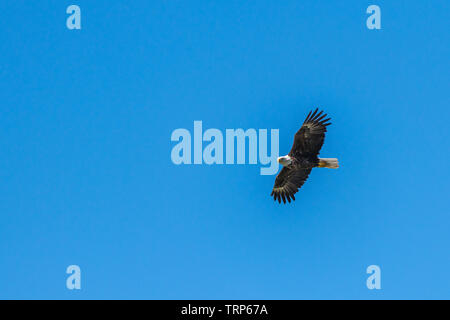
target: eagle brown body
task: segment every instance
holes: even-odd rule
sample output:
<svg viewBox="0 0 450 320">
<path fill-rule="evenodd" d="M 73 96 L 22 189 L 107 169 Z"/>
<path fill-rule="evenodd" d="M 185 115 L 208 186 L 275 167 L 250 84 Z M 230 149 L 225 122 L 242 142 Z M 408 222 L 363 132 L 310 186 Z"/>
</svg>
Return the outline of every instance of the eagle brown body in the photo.
<svg viewBox="0 0 450 320">
<path fill-rule="evenodd" d="M 281 204 L 281 200 L 285 203 L 295 199 L 294 195 L 307 179 L 312 169 L 316 167 L 339 168 L 337 159 L 333 158 L 318 158 L 318 155 L 324 142 L 326 127 L 332 123 L 328 122 L 331 118 L 326 118 L 327 115 L 320 111 L 319 113 L 317 108 L 314 112 L 310 111 L 302 126 L 295 135 L 293 145 L 288 155 L 278 159 L 283 166 L 283 168 L 277 176 L 275 182 L 271 195 Z"/>
</svg>

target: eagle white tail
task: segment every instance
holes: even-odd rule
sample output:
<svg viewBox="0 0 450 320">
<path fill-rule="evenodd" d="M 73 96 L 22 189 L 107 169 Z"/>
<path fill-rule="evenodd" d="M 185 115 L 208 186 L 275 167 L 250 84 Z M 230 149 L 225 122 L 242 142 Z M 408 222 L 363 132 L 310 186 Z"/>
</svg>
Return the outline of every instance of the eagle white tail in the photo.
<svg viewBox="0 0 450 320">
<path fill-rule="evenodd" d="M 318 167 L 323 167 L 335 169 L 339 168 L 338 158 L 319 158 L 319 162 Z"/>
</svg>

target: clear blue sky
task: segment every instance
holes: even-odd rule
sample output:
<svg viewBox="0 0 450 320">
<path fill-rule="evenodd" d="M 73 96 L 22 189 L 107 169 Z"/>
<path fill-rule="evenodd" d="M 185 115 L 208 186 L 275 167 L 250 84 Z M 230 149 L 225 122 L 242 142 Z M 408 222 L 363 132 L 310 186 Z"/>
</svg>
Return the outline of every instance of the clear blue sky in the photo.
<svg viewBox="0 0 450 320">
<path fill-rule="evenodd" d="M 0 298 L 81 299 L 105 298 L 190 299 L 337 299 L 450 298 L 450 242 L 449 55 L 449 1 L 195 1 L 23 1 L 0 2 Z M 269 197 L 275 176 L 260 176 L 260 165 L 175 166 L 170 159 L 172 131 L 177 128 L 192 129 L 194 120 L 202 120 L 204 128 L 279 128 L 281 155 L 289 152 L 293 135 L 310 109 L 319 105 L 333 117 L 321 156 L 340 158 L 340 170 L 315 169 L 292 205 L 278 205 Z M 66 290 L 66 268 L 73 263 L 82 269 L 82 291 Z M 82 7 L 82 30 L 66 29 L 66 7 L 72 3 Z M 366 289 L 366 267 L 373 264 L 382 267 L 381 291 Z M 382 30 L 366 29 L 366 8 L 371 4 L 381 6 Z"/>
</svg>

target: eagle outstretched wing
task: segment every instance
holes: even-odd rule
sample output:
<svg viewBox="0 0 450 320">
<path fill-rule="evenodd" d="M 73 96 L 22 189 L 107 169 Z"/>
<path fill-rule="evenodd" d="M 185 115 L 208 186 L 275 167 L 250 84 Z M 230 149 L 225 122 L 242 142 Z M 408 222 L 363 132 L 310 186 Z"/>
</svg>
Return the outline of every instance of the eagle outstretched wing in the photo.
<svg viewBox="0 0 450 320">
<path fill-rule="evenodd" d="M 280 204 L 282 199 L 285 204 L 287 199 L 291 203 L 291 197 L 294 201 L 295 199 L 294 195 L 298 190 L 304 183 L 308 177 L 312 169 L 313 168 L 305 168 L 305 169 L 293 167 L 292 168 L 284 167 L 277 176 L 275 182 L 271 195 L 276 201 L 277 199 Z"/>
<path fill-rule="evenodd" d="M 294 142 L 289 155 L 298 158 L 308 156 L 317 156 L 324 142 L 326 127 L 332 123 L 327 122 L 332 118 L 326 118 L 327 114 L 323 114 L 323 110 L 318 113 L 318 108 L 314 112 L 310 111 L 304 122 L 302 126 L 295 135 Z"/>
</svg>

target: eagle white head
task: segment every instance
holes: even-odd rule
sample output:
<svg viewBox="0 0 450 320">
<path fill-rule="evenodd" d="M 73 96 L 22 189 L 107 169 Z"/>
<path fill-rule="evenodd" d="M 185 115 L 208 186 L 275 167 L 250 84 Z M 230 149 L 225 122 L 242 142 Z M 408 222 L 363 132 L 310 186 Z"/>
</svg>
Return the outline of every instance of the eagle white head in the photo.
<svg viewBox="0 0 450 320">
<path fill-rule="evenodd" d="M 292 160 L 290 156 L 289 155 L 285 155 L 287 156 L 278 157 L 277 162 L 284 166 L 289 166 L 292 162 Z"/>
</svg>

